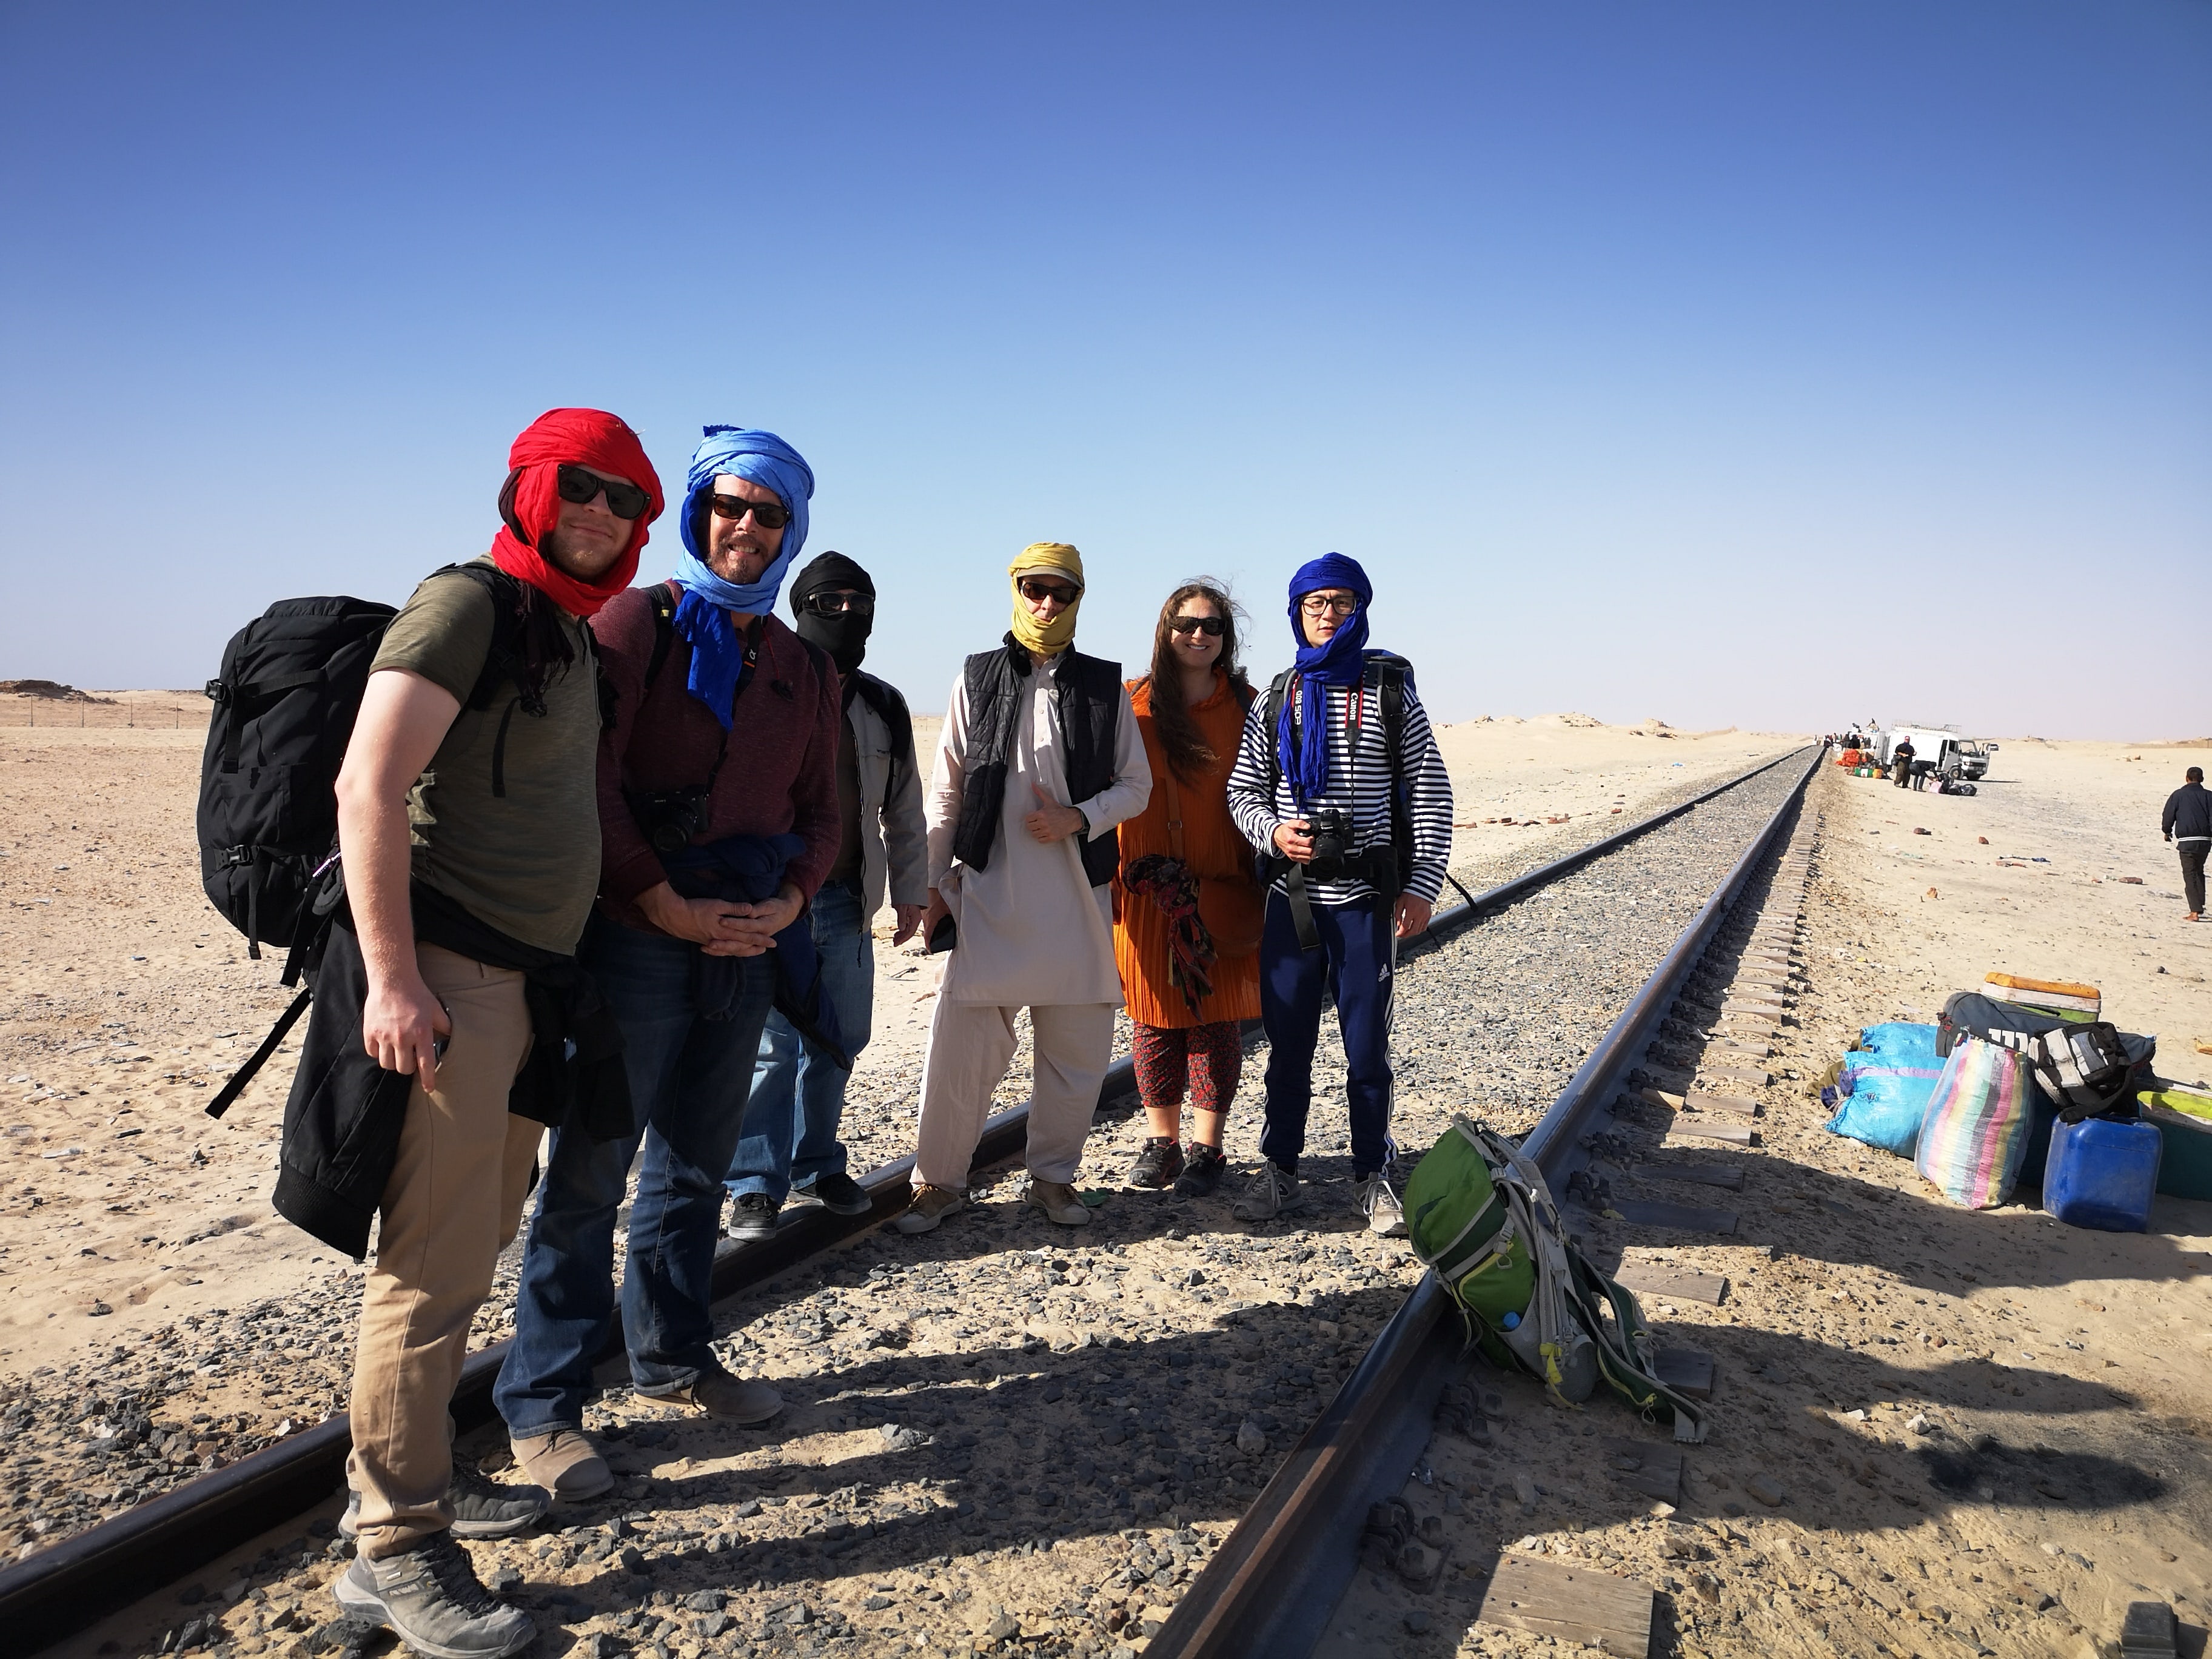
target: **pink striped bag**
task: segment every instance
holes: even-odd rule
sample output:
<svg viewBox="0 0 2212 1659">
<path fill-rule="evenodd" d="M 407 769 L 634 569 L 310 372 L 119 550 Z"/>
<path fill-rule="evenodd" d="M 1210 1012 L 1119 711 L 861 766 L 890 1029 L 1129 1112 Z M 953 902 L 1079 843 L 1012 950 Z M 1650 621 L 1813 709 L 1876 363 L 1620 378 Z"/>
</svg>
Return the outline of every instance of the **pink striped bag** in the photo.
<svg viewBox="0 0 2212 1659">
<path fill-rule="evenodd" d="M 1956 1204 L 1972 1209 L 1996 1207 L 2008 1200 L 2026 1155 L 2033 1117 L 2030 1073 L 2021 1054 L 1980 1038 L 1962 1038 L 1948 1058 L 1923 1112 L 1915 1157 L 1916 1168 Z"/>
</svg>

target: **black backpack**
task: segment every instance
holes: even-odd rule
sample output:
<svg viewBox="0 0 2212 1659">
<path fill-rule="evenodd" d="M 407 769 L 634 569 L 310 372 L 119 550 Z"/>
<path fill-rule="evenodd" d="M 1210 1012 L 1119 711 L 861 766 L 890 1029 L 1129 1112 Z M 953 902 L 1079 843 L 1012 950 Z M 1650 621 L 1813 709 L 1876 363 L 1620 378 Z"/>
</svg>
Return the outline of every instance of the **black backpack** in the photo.
<svg viewBox="0 0 2212 1659">
<path fill-rule="evenodd" d="M 1380 650 L 1365 653 L 1362 685 L 1377 688 L 1382 714 L 1382 735 L 1390 777 L 1391 842 L 1397 864 L 1397 891 L 1405 892 L 1410 882 L 1413 861 L 1409 788 L 1405 777 L 1401 739 L 1405 723 L 1406 685 L 1413 665 L 1404 657 Z M 1280 758 L 1272 734 L 1277 733 L 1292 670 L 1285 669 L 1273 678 L 1267 690 L 1264 731 L 1270 735 L 1266 748 L 1268 762 L 1268 799 L 1273 803 L 1281 780 Z"/>
<path fill-rule="evenodd" d="M 216 706 L 204 757 L 197 821 L 204 890 L 217 909 L 247 939 L 250 957 L 259 958 L 261 945 L 295 949 L 282 982 L 297 981 L 297 947 L 313 933 L 310 901 L 337 843 L 335 784 L 375 653 L 396 611 L 388 605 L 342 595 L 281 600 L 231 638 L 218 675 L 204 690 Z M 466 707 L 487 709 L 499 684 L 520 670 L 519 586 L 515 579 L 489 567 L 455 565 L 433 574 L 457 573 L 483 585 L 495 604 L 493 647 Z"/>
<path fill-rule="evenodd" d="M 337 847 L 335 785 L 377 649 L 397 611 L 387 605 L 342 595 L 281 600 L 233 637 L 205 693 L 216 705 L 204 752 L 197 822 L 204 890 L 214 906 L 247 939 L 249 957 L 258 960 L 263 943 L 289 951 L 280 984 L 294 986 L 330 916 L 313 903 Z M 482 585 L 495 602 L 495 625 L 486 662 L 465 707 L 488 709 L 500 683 L 523 672 L 519 582 L 484 565 L 448 565 L 433 574 L 459 574 Z M 220 1119 L 283 1040 L 310 1003 L 311 992 L 303 988 L 257 1048 L 204 1109 Z M 493 756 L 496 777 L 504 748 L 504 722 Z"/>
</svg>

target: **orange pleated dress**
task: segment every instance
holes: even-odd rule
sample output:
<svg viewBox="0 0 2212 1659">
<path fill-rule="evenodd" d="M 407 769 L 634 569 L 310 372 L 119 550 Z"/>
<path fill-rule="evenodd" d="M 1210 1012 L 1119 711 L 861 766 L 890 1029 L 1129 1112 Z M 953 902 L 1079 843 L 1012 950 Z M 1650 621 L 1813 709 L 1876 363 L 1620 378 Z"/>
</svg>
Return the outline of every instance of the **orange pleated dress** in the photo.
<svg viewBox="0 0 2212 1659">
<path fill-rule="evenodd" d="M 1114 945 L 1128 1016 L 1138 1024 L 1175 1029 L 1259 1017 L 1259 953 L 1217 961 L 1212 969 L 1213 991 L 1194 1012 L 1170 976 L 1169 919 L 1151 898 L 1130 894 L 1116 880 Z M 1176 780 L 1183 815 L 1184 859 L 1200 878 L 1251 877 L 1253 852 L 1236 826 L 1226 805 L 1226 786 L 1244 726 L 1244 711 L 1224 673 L 1217 670 L 1215 694 L 1189 711 L 1216 760 L 1197 781 Z M 1144 681 L 1129 682 L 1132 705 L 1155 781 L 1146 811 L 1119 826 L 1121 866 L 1151 854 L 1170 854 L 1166 760 L 1151 714 L 1151 687 Z"/>
</svg>

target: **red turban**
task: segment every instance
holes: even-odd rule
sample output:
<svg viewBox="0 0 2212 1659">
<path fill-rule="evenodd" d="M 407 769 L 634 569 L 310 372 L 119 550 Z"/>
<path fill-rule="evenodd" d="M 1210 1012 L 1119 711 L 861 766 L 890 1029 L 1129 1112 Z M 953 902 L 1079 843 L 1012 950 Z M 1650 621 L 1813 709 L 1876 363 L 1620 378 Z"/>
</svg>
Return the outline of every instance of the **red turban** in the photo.
<svg viewBox="0 0 2212 1659">
<path fill-rule="evenodd" d="M 589 409 L 554 409 L 542 416 L 517 437 L 509 453 L 511 476 L 501 499 L 506 524 L 491 545 L 490 556 L 501 569 L 538 587 L 573 615 L 589 617 L 631 584 L 651 521 L 660 514 L 665 504 L 658 476 L 633 429 L 613 415 Z M 536 550 L 557 525 L 562 504 L 557 490 L 557 468 L 563 464 L 580 465 L 629 480 L 647 492 L 647 510 L 633 522 L 630 539 L 620 557 L 595 582 L 584 582 L 547 563 Z"/>
</svg>

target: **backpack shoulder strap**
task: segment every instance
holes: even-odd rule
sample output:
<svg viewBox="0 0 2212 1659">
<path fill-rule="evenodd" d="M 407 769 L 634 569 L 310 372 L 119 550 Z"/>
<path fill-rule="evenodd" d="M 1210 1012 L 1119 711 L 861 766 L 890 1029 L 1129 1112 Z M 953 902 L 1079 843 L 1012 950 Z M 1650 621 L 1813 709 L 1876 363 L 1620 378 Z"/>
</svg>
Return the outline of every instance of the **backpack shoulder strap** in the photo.
<svg viewBox="0 0 2212 1659">
<path fill-rule="evenodd" d="M 520 581 L 495 567 L 473 562 L 449 564 L 430 574 L 432 578 L 455 574 L 477 585 L 493 605 L 493 629 L 486 660 L 463 707 L 480 712 L 489 708 L 501 681 L 510 678 L 519 679 L 522 665 L 520 614 Z"/>
<path fill-rule="evenodd" d="M 1271 810 L 1278 794 L 1281 780 L 1280 752 L 1272 735 L 1279 730 L 1280 718 L 1293 670 L 1286 669 L 1279 672 L 1270 683 L 1267 694 L 1265 728 L 1269 738 L 1263 745 L 1268 772 L 1267 797 Z"/>
<path fill-rule="evenodd" d="M 1392 842 L 1399 860 L 1399 885 L 1403 889 L 1411 870 L 1413 847 L 1410 807 L 1403 752 L 1407 673 L 1411 664 L 1395 654 L 1376 652 L 1369 655 L 1364 672 L 1365 680 L 1377 687 L 1382 708 L 1383 739 L 1390 781 L 1389 798 Z"/>
<path fill-rule="evenodd" d="M 890 736 L 890 793 L 896 793 L 896 778 L 903 757 L 912 756 L 914 741 L 911 713 L 902 694 L 887 682 L 858 670 L 854 677 L 856 693 L 886 725 Z"/>
<path fill-rule="evenodd" d="M 654 625 L 654 639 L 643 682 L 643 688 L 649 690 L 664 665 L 672 648 L 674 636 L 673 617 L 678 602 L 672 581 L 664 581 L 654 586 L 650 592 Z"/>
</svg>

